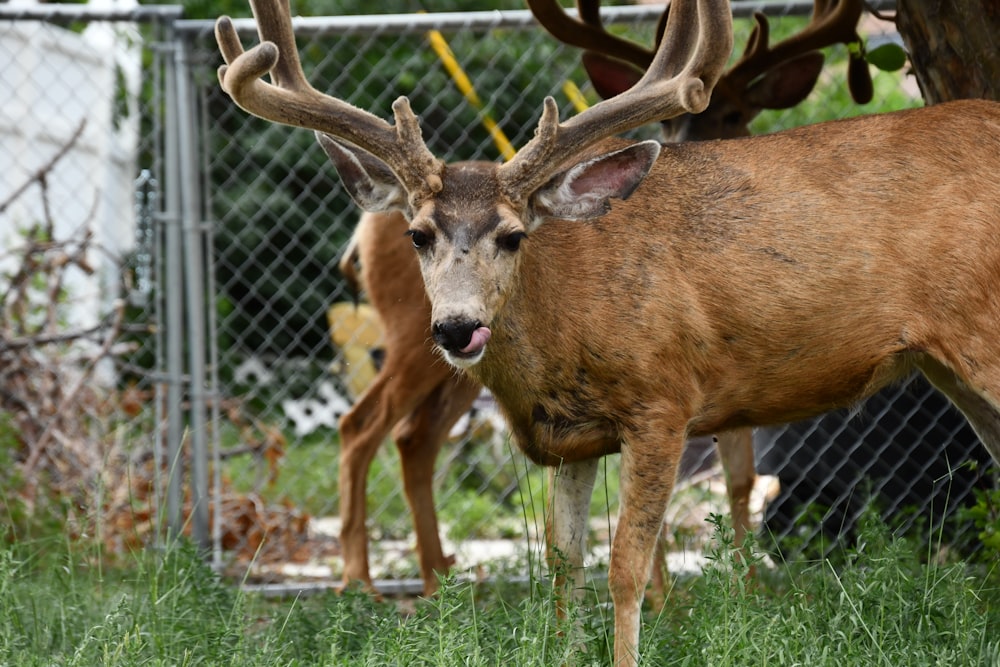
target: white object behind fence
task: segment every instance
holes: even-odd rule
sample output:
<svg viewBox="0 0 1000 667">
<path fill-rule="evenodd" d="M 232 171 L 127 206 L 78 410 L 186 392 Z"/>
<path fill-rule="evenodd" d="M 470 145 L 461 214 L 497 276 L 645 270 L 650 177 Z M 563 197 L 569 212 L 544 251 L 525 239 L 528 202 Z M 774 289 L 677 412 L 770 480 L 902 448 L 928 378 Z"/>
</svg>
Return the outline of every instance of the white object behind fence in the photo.
<svg viewBox="0 0 1000 667">
<path fill-rule="evenodd" d="M 6 99 L 0 106 L 0 202 L 6 201 L 72 142 L 72 146 L 47 174 L 45 191 L 35 182 L 11 202 L 0 218 L 0 279 L 17 265 L 17 250 L 27 229 L 50 218 L 56 240 L 80 239 L 88 229 L 94 236 L 88 259 L 95 272 L 89 276 L 76 269 L 67 276 L 66 326 L 72 329 L 95 327 L 117 293 L 119 259 L 135 245 L 134 179 L 138 136 L 137 90 L 140 77 L 140 57 L 123 25 L 93 24 L 80 34 L 44 22 L 24 22 L 0 23 L 0 58 L 5 62 L 0 81 Z M 83 123 L 83 129 L 75 143 L 73 137 Z"/>
</svg>

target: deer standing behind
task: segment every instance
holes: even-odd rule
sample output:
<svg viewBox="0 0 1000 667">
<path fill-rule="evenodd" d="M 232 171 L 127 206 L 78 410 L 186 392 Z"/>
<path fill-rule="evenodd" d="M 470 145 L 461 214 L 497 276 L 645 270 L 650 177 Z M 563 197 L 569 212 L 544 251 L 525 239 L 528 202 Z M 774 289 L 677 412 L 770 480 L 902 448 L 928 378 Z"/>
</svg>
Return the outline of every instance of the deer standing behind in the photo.
<svg viewBox="0 0 1000 667">
<path fill-rule="evenodd" d="M 218 71 L 223 87 L 245 110 L 272 121 L 313 129 L 354 199 L 367 211 L 403 210 L 431 305 L 431 333 L 448 361 L 488 387 L 502 409 L 519 446 L 537 463 L 558 467 L 563 478 L 587 479 L 597 457 L 621 453 L 620 514 L 612 545 L 608 585 L 614 608 L 614 664 L 637 665 L 641 602 L 685 438 L 804 418 L 858 401 L 917 367 L 964 413 L 995 460 L 1000 460 L 1000 198 L 1000 103 L 969 101 L 827 123 L 754 138 L 666 145 L 610 138 L 645 122 L 703 110 L 732 50 L 731 13 L 726 0 L 675 0 L 657 54 L 643 78 L 626 92 L 560 123 L 554 99 L 546 99 L 535 137 L 507 163 L 465 162 L 446 164 L 430 154 L 405 96 L 393 103 L 394 125 L 309 86 L 299 64 L 287 3 L 253 3 L 263 42 L 245 53 L 230 20 L 220 19 L 215 33 L 227 64 Z M 586 517 L 582 494 L 554 493 L 555 516 Z"/>
<path fill-rule="evenodd" d="M 425 595 L 432 594 L 453 562 L 442 549 L 433 497 L 433 466 L 440 449 L 457 418 L 469 410 L 481 387 L 443 362 L 430 337 L 430 304 L 424 292 L 417 259 L 405 234 L 408 224 L 400 212 L 363 214 L 339 267 L 356 292 L 364 290 L 387 330 L 384 362 L 374 382 L 340 422 L 341 542 L 344 562 L 343 583 L 359 582 L 371 588 L 366 519 L 366 482 L 372 458 L 391 431 L 398 449 L 406 496 L 414 521 L 418 554 Z M 662 132 L 667 141 L 724 139 L 750 135 L 747 126 L 763 109 L 783 109 L 797 105 L 813 90 L 825 60 L 819 49 L 838 43 L 857 42 L 856 26 L 862 11 L 861 1 L 849 0 L 838 3 L 817 0 L 811 23 L 801 32 L 777 44 L 768 45 L 768 20 L 760 14 L 742 57 L 720 78 L 708 107 L 700 113 L 665 119 Z M 654 51 L 605 31 L 601 25 L 598 2 L 580 2 L 580 20 L 571 19 L 556 1 L 531 0 L 529 6 L 544 28 L 561 40 L 584 49 L 583 64 L 595 89 L 605 100 L 622 93 L 637 82 L 652 61 Z M 749 497 L 755 481 L 751 429 L 739 429 L 718 435 L 718 449 L 725 473 L 736 544 L 741 544 L 749 527 Z M 584 556 L 583 535 L 571 536 L 549 522 L 547 543 L 566 558 L 570 567 L 581 567 Z M 866 67 L 860 69 L 850 61 L 852 95 L 861 104 L 870 100 L 871 84 Z M 659 552 L 653 572 L 652 601 L 661 604 L 666 590 L 665 558 Z M 669 12 L 664 12 L 657 34 L 661 35 Z"/>
</svg>

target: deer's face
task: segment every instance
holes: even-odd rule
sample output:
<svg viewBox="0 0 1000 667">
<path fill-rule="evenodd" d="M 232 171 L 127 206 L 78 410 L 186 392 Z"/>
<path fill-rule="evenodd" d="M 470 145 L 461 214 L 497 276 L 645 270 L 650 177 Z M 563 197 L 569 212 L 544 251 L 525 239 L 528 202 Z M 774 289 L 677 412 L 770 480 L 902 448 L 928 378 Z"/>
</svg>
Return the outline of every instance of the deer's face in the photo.
<svg viewBox="0 0 1000 667">
<path fill-rule="evenodd" d="M 700 141 L 716 139 L 728 139 L 749 136 L 748 124 L 759 112 L 760 108 L 753 108 L 733 102 L 722 101 L 712 105 L 701 114 L 685 114 L 661 122 L 662 135 L 666 143 L 676 143 L 688 141 Z"/>
<path fill-rule="evenodd" d="M 529 236 L 525 215 L 501 195 L 496 183 L 494 164 L 460 163 L 448 167 L 441 192 L 435 197 L 416 205 L 410 216 L 409 235 L 419 259 L 426 290 L 432 306 L 432 336 L 449 362 L 458 367 L 472 366 L 482 358 L 491 335 L 491 324 L 504 305 L 516 280 L 520 248 Z"/>
</svg>

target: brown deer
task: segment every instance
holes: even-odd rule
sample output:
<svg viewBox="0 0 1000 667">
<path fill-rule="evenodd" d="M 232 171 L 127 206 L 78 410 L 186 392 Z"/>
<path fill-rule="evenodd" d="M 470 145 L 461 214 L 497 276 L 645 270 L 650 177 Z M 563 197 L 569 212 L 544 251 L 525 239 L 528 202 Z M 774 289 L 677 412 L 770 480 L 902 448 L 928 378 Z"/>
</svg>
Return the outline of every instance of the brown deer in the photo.
<svg viewBox="0 0 1000 667">
<path fill-rule="evenodd" d="M 356 291 L 364 289 L 390 334 L 384 345 L 385 362 L 373 384 L 341 420 L 340 503 L 345 585 L 358 581 L 371 588 L 366 523 L 366 478 L 375 453 L 392 429 L 400 455 L 406 496 L 414 519 L 418 554 L 425 595 L 432 594 L 453 561 L 442 550 L 433 498 L 433 463 L 454 422 L 471 407 L 480 387 L 442 361 L 430 338 L 430 310 L 411 243 L 404 235 L 408 224 L 400 212 L 364 214 L 339 264 L 342 272 Z M 749 135 L 747 124 L 763 109 L 789 108 L 801 102 L 813 88 L 824 64 L 820 49 L 839 42 L 857 41 L 856 26 L 862 10 L 861 1 L 847 0 L 833 7 L 825 0 L 817 0 L 810 24 L 801 32 L 771 47 L 768 43 L 768 21 L 762 14 L 755 15 L 756 25 L 742 57 L 719 80 L 708 107 L 698 115 L 686 114 L 662 124 L 667 141 L 720 139 Z M 605 99 L 621 93 L 636 83 L 655 52 L 602 29 L 598 2 L 579 2 L 581 22 L 570 18 L 556 2 L 532 0 L 527 3 L 541 24 L 554 36 L 586 50 L 582 61 L 595 88 Z M 719 435 L 719 451 L 726 475 L 736 544 L 741 544 L 749 527 L 749 496 L 755 480 L 751 429 L 741 429 Z M 561 542 L 564 533 L 549 523 L 550 543 L 575 567 L 583 564 L 583 541 Z M 658 553 L 651 594 L 654 603 L 661 604 L 666 590 L 664 560 Z M 868 90 L 861 69 L 852 88 Z M 664 12 L 659 37 L 669 13 Z M 414 340 L 427 341 L 423 346 L 413 345 Z"/>
<path fill-rule="evenodd" d="M 587 478 L 595 457 L 621 453 L 620 513 L 607 581 L 615 611 L 615 664 L 637 665 L 640 605 L 685 438 L 804 418 L 857 401 L 917 367 L 964 413 L 995 460 L 1000 461 L 1000 298 L 1000 184 L 995 177 L 1000 147 L 1000 104 L 971 100 L 816 125 L 760 137 L 670 145 L 616 140 L 613 135 L 653 120 L 703 110 L 732 50 L 731 14 L 726 0 L 676 0 L 654 61 L 636 86 L 561 123 L 553 99 L 546 99 L 535 137 L 507 163 L 442 162 L 429 153 L 405 96 L 393 103 L 395 125 L 308 86 L 297 56 L 287 2 L 253 3 L 263 42 L 245 53 L 230 19 L 220 18 L 215 32 L 227 65 L 220 68 L 221 85 L 243 109 L 272 121 L 313 129 L 354 199 L 367 211 L 403 210 L 431 305 L 431 333 L 446 359 L 491 390 L 526 455 L 572 479 Z M 555 515 L 582 516 L 578 494 L 555 493 Z"/>
<path fill-rule="evenodd" d="M 371 590 L 366 519 L 366 483 L 371 461 L 391 429 L 399 454 L 405 494 L 414 521 L 420 570 L 426 596 L 437 590 L 439 575 L 445 575 L 454 560 L 443 553 L 433 495 L 434 464 L 441 446 L 455 422 L 469 410 L 482 387 L 463 373 L 456 373 L 433 349 L 430 336 L 430 304 L 424 291 L 419 266 L 406 233 L 409 224 L 400 214 L 365 214 L 374 220 L 362 218 L 339 265 L 349 281 L 363 288 L 383 323 L 385 358 L 372 383 L 340 421 L 341 452 L 339 476 L 342 556 L 344 561 L 343 581 L 346 586 L 358 581 Z M 360 277 L 355 273 L 355 262 L 362 268 Z"/>
</svg>

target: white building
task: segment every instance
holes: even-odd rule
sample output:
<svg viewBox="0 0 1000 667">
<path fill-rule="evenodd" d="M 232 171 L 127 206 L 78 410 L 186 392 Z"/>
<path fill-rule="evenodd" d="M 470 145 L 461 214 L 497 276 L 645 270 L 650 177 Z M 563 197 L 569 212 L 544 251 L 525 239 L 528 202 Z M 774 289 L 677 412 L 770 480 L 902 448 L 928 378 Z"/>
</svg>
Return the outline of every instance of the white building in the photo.
<svg viewBox="0 0 1000 667">
<path fill-rule="evenodd" d="M 49 173 L 46 198 L 37 182 L 21 193 L 0 215 L 0 280 L 19 264 L 17 249 L 24 243 L 24 231 L 45 218 L 47 207 L 57 241 L 79 239 L 87 228 L 94 235 L 88 261 L 95 270 L 91 275 L 72 270 L 66 277 L 67 302 L 63 312 L 67 329 L 90 328 L 100 321 L 117 295 L 119 259 L 134 246 L 135 224 L 134 182 L 139 126 L 137 106 L 141 64 L 137 34 L 129 25 L 92 22 L 80 33 L 37 21 L 0 21 L 0 206 L 68 145 L 81 124 L 85 123 L 81 136 Z M 136 0 L 92 2 L 95 8 L 134 6 Z M 27 0 L 13 0 L 12 5 L 32 5 Z"/>
</svg>

